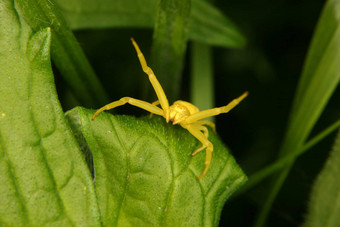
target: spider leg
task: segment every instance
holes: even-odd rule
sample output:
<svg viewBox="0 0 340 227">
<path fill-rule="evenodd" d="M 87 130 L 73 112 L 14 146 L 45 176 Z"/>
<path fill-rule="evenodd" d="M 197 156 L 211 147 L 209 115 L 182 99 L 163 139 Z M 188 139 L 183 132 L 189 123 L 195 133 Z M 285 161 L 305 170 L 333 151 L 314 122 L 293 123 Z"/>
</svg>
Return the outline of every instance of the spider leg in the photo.
<svg viewBox="0 0 340 227">
<path fill-rule="evenodd" d="M 160 100 L 157 100 L 151 103 L 151 104 L 156 106 L 160 104 L 159 101 Z M 149 118 L 150 120 L 153 116 L 153 113 L 150 113 Z"/>
<path fill-rule="evenodd" d="M 213 131 L 216 135 L 216 127 L 215 123 L 212 122 L 207 120 L 203 120 L 201 121 L 200 121 L 195 122 L 201 125 L 207 125 L 212 128 Z"/>
<path fill-rule="evenodd" d="M 151 102 L 153 103 L 151 104 L 156 106 L 160 104 L 159 100 L 155 100 L 157 101 Z"/>
<path fill-rule="evenodd" d="M 131 39 L 132 43 L 137 53 L 137 55 L 143 70 L 149 77 L 149 79 L 155 91 L 160 104 L 164 112 L 164 116 L 166 120 L 166 122 L 169 122 L 169 111 L 170 113 L 169 107 L 169 103 L 167 98 L 162 87 L 154 74 L 152 70 L 147 64 L 145 58 L 138 45 L 132 37 Z"/>
<path fill-rule="evenodd" d="M 115 101 L 104 106 L 98 110 L 96 112 L 92 117 L 92 120 L 94 120 L 96 116 L 97 116 L 102 112 L 106 110 L 109 110 L 125 104 L 128 103 L 131 105 L 136 106 L 143 109 L 155 114 L 163 116 L 163 110 L 156 106 L 147 102 L 129 97 L 124 97 L 117 101 Z"/>
<path fill-rule="evenodd" d="M 200 127 L 197 127 L 197 125 L 191 124 L 185 124 L 187 125 L 182 125 L 182 127 L 186 128 L 191 134 L 201 142 L 203 146 L 202 147 L 198 149 L 200 151 L 206 148 L 205 169 L 204 167 L 204 169 L 199 177 L 196 178 L 199 180 L 205 175 L 209 168 L 211 161 L 212 157 L 213 145 L 203 133 L 201 132 Z M 197 153 L 197 149 L 194 153 L 196 152 Z"/>
<path fill-rule="evenodd" d="M 198 120 L 213 116 L 218 115 L 222 113 L 226 113 L 228 112 L 241 102 L 248 94 L 248 92 L 244 92 L 242 95 L 237 98 L 233 100 L 228 104 L 227 105 L 222 107 L 205 110 L 193 114 L 186 118 L 185 123 L 189 124 L 198 121 Z"/>
<path fill-rule="evenodd" d="M 204 126 L 200 125 L 201 122 L 197 122 L 195 125 L 195 127 L 196 127 L 201 131 L 202 131 L 205 137 L 208 138 L 209 134 L 208 129 Z M 193 156 L 200 152 L 201 151 L 207 147 L 203 145 L 202 146 L 194 151 L 191 155 Z"/>
</svg>

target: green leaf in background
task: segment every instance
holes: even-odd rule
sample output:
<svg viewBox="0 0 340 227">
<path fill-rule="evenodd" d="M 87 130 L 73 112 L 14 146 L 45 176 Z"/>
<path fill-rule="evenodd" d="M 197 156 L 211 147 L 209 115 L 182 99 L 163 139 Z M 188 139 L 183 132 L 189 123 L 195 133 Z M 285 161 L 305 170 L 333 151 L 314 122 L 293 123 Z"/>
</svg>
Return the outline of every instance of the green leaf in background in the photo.
<svg viewBox="0 0 340 227">
<path fill-rule="evenodd" d="M 24 18 L 34 31 L 38 31 L 43 28 L 50 27 L 53 35 L 51 53 L 52 59 L 61 73 L 74 95 L 81 103 L 83 105 L 91 107 L 107 103 L 108 99 L 104 89 L 97 78 L 84 53 L 72 32 L 67 26 L 63 18 L 55 4 L 52 0 L 45 1 L 43 0 L 15 0 L 16 3 L 23 11 Z"/>
<path fill-rule="evenodd" d="M 158 1 L 152 0 L 114 0 L 116 1 L 106 0 L 97 1 L 91 0 L 55 0 L 60 8 L 63 15 L 72 29 L 93 29 L 119 27 L 154 28 L 157 5 Z M 219 46 L 239 48 L 244 46 L 246 41 L 245 38 L 231 21 L 219 10 L 207 2 L 199 0 L 192 0 L 191 14 L 188 37 L 192 40 L 207 44 Z"/>
<path fill-rule="evenodd" d="M 321 226 L 334 227 L 340 226 L 340 183 L 339 179 L 340 171 L 340 130 L 336 138 L 334 146 L 326 163 L 323 169 L 318 176 L 311 193 L 309 207 L 309 209 L 304 226 L 305 227 L 317 227 Z"/>
<path fill-rule="evenodd" d="M 280 151 L 280 156 L 283 157 L 301 150 L 316 122 L 321 114 L 339 82 L 340 76 L 340 27 L 339 14 L 340 0 L 329 0 L 326 4 L 318 23 L 308 54 L 295 98 L 293 107 L 291 113 L 289 124 L 283 144 Z M 279 177 L 276 178 L 273 189 L 269 195 L 265 204 L 257 220 L 256 226 L 263 226 L 268 215 L 270 209 L 295 160 L 295 158 L 284 168 Z"/>
<path fill-rule="evenodd" d="M 103 220 L 104 226 L 218 226 L 220 213 L 226 199 L 246 181 L 246 177 L 233 158 L 218 138 L 209 130 L 210 134 L 209 138 L 214 145 L 214 151 L 211 166 L 206 175 L 199 182 L 196 178 L 204 168 L 205 155 L 203 151 L 194 157 L 190 155 L 200 144 L 194 137 L 183 128 L 166 123 L 162 117 L 155 117 L 150 120 L 148 117 L 140 118 L 103 113 L 91 122 L 91 117 L 95 111 L 77 107 L 66 114 L 76 134 L 82 133 L 93 155 L 96 191 Z M 84 139 L 79 141 L 84 144 Z"/>
<path fill-rule="evenodd" d="M 193 0 L 192 3 L 191 22 L 189 28 L 189 38 L 192 40 L 197 41 L 201 43 L 218 46 L 225 47 L 240 48 L 244 47 L 246 43 L 246 39 L 243 35 L 233 23 L 217 8 L 212 5 L 206 1 L 198 0 Z"/>
<path fill-rule="evenodd" d="M 151 61 L 153 69 L 164 89 L 170 102 L 170 103 L 179 99 L 179 97 L 181 86 L 181 77 L 187 43 L 188 28 L 190 16 L 191 0 L 160 0 L 158 5 L 154 30 L 152 48 Z"/>
<path fill-rule="evenodd" d="M 44 226 L 48 225 L 63 226 L 101 226 L 99 211 L 90 174 L 77 143 L 71 133 L 57 98 L 50 60 L 50 50 L 51 32 L 48 27 L 34 34 L 23 18 L 20 10 L 13 1 L 1 0 L 0 6 L 0 107 L 0 226 Z"/>
</svg>

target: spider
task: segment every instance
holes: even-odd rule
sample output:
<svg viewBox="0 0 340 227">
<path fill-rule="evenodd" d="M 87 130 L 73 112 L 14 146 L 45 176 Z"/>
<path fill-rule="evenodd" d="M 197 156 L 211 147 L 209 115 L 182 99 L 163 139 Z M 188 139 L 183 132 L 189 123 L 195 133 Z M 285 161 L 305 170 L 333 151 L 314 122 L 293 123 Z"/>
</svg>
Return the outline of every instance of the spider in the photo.
<svg viewBox="0 0 340 227">
<path fill-rule="evenodd" d="M 225 106 L 201 111 L 194 105 L 188 102 L 180 100 L 174 102 L 173 105 L 169 106 L 169 102 L 163 89 L 152 70 L 147 64 L 145 58 L 138 45 L 133 38 L 130 38 L 135 49 L 143 71 L 147 74 L 157 96 L 158 100 L 152 103 L 147 102 L 129 97 L 124 97 L 117 101 L 108 104 L 97 110 L 92 117 L 92 121 L 103 111 L 112 109 L 127 103 L 131 105 L 136 106 L 150 112 L 152 114 L 160 115 L 165 118 L 166 122 L 172 121 L 174 125 L 178 124 L 187 130 L 196 138 L 201 142 L 202 146 L 194 151 L 191 155 L 194 156 L 199 152 L 206 148 L 205 167 L 201 174 L 201 175 L 196 178 L 199 180 L 207 173 L 211 162 L 213 149 L 214 149 L 213 144 L 208 139 L 208 130 L 205 125 L 210 126 L 216 134 L 215 123 L 205 120 L 200 120 L 202 119 L 228 112 L 241 102 L 249 93 L 245 91 L 242 95 L 235 99 Z M 161 108 L 158 107 L 160 104 Z"/>
</svg>

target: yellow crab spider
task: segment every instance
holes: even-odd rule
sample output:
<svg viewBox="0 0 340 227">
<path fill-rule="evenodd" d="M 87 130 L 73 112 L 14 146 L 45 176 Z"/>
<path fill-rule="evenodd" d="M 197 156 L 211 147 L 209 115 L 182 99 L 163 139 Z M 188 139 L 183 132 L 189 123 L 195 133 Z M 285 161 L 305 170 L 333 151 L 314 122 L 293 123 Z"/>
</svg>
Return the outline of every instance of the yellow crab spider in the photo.
<svg viewBox="0 0 340 227">
<path fill-rule="evenodd" d="M 176 101 L 170 106 L 167 98 L 162 87 L 151 69 L 147 64 L 144 56 L 139 47 L 133 38 L 130 38 L 135 49 L 143 71 L 147 74 L 152 85 L 156 93 L 158 100 L 152 103 L 147 102 L 129 97 L 124 97 L 117 101 L 108 104 L 99 109 L 92 117 L 92 120 L 103 111 L 112 109 L 127 103 L 131 105 L 136 106 L 150 112 L 152 114 L 160 115 L 166 119 L 166 122 L 172 121 L 173 125 L 178 124 L 189 131 L 191 134 L 201 142 L 202 146 L 194 151 L 191 156 L 194 156 L 199 152 L 206 148 L 205 167 L 201 174 L 197 179 L 199 180 L 207 173 L 212 159 L 213 145 L 208 139 L 208 130 L 205 125 L 212 127 L 212 128 L 215 133 L 215 123 L 202 119 L 228 112 L 241 102 L 249 93 L 245 91 L 242 95 L 235 99 L 225 106 L 201 111 L 194 105 L 188 102 L 180 100 Z M 161 108 L 158 107 L 159 104 Z"/>
</svg>

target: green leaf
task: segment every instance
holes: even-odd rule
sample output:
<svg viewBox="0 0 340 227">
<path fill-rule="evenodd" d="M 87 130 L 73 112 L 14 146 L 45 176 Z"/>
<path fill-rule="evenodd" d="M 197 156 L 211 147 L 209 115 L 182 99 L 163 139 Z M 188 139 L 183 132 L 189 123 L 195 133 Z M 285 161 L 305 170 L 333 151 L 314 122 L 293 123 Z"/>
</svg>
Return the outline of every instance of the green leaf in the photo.
<svg viewBox="0 0 340 227">
<path fill-rule="evenodd" d="M 316 227 L 320 226 L 335 227 L 340 226 L 340 215 L 339 217 L 340 209 L 340 183 L 339 179 L 340 171 L 340 130 L 336 138 L 334 146 L 326 163 L 323 169 L 320 173 L 313 187 L 312 192 L 310 198 L 309 209 L 304 226 L 307 227 Z"/>
<path fill-rule="evenodd" d="M 34 31 L 38 31 L 43 28 L 47 27 L 51 27 L 52 35 L 52 45 L 51 52 L 52 58 L 58 69 L 77 99 L 84 105 L 89 106 L 95 106 L 99 104 L 104 104 L 108 102 L 107 96 L 102 86 L 96 76 L 86 57 L 79 44 L 75 38 L 72 32 L 67 26 L 63 18 L 53 0 L 16 0 L 16 4 L 22 9 L 24 18 Z"/>
<path fill-rule="evenodd" d="M 225 47 L 240 48 L 244 47 L 246 43 L 246 39 L 243 35 L 238 29 L 223 13 L 206 1 L 198 0 L 192 0 L 192 15 L 189 34 L 189 39 L 196 41 L 206 44 Z"/>
<path fill-rule="evenodd" d="M 82 226 L 86 224 L 93 226 L 100 226 L 100 218 L 92 180 L 77 143 L 71 133 L 57 98 L 50 61 L 50 50 L 51 32 L 48 27 L 34 34 L 22 17 L 22 13 L 13 1 L 3 0 L 0 4 L 0 95 L 0 220 L 1 226 L 41 226 L 45 225 L 68 226 Z"/>
<path fill-rule="evenodd" d="M 340 76 L 340 27 L 339 14 L 340 0 L 329 0 L 326 4 L 318 23 L 312 42 L 309 49 L 308 54 L 297 91 L 295 101 L 292 109 L 288 128 L 280 152 L 281 157 L 297 152 L 301 150 L 316 122 L 321 114 L 339 82 Z M 256 226 L 263 226 L 272 204 L 275 199 L 291 168 L 295 159 L 286 165 L 279 177 L 277 177 L 273 188 L 259 216 Z"/>
<path fill-rule="evenodd" d="M 55 0 L 60 8 L 63 15 L 72 29 L 78 29 L 93 28 L 91 29 L 118 27 L 124 27 L 153 28 L 155 24 L 157 5 L 155 0 L 117 0 L 113 1 L 109 0 L 94 1 L 84 0 Z M 204 1 L 198 0 L 192 0 L 192 9 L 189 27 L 189 39 L 212 45 L 227 47 L 239 48 L 244 46 L 246 41 L 245 38 L 231 21 L 220 11 L 212 5 Z"/>
<path fill-rule="evenodd" d="M 111 226 L 217 226 L 221 210 L 226 199 L 246 181 L 246 177 L 233 158 L 218 138 L 209 130 L 210 134 L 209 138 L 214 145 L 214 151 L 211 166 L 206 174 L 199 182 L 196 178 L 203 171 L 205 155 L 203 151 L 192 158 L 190 154 L 201 145 L 196 139 L 183 128 L 166 123 L 162 117 L 154 117 L 148 120 L 148 117 L 140 118 L 102 113 L 94 121 L 90 120 L 95 111 L 77 107 L 66 114 L 76 134 L 82 133 L 92 153 L 93 157 L 96 190 L 104 225 Z M 83 138 L 79 143 L 84 143 Z"/>
<path fill-rule="evenodd" d="M 191 0 L 160 0 L 157 11 L 156 20 L 153 37 L 151 60 L 154 71 L 167 94 L 168 99 L 173 102 L 179 99 L 181 84 L 181 78 L 183 65 L 187 42 L 187 38 L 190 12 L 191 4 Z"/>
</svg>

